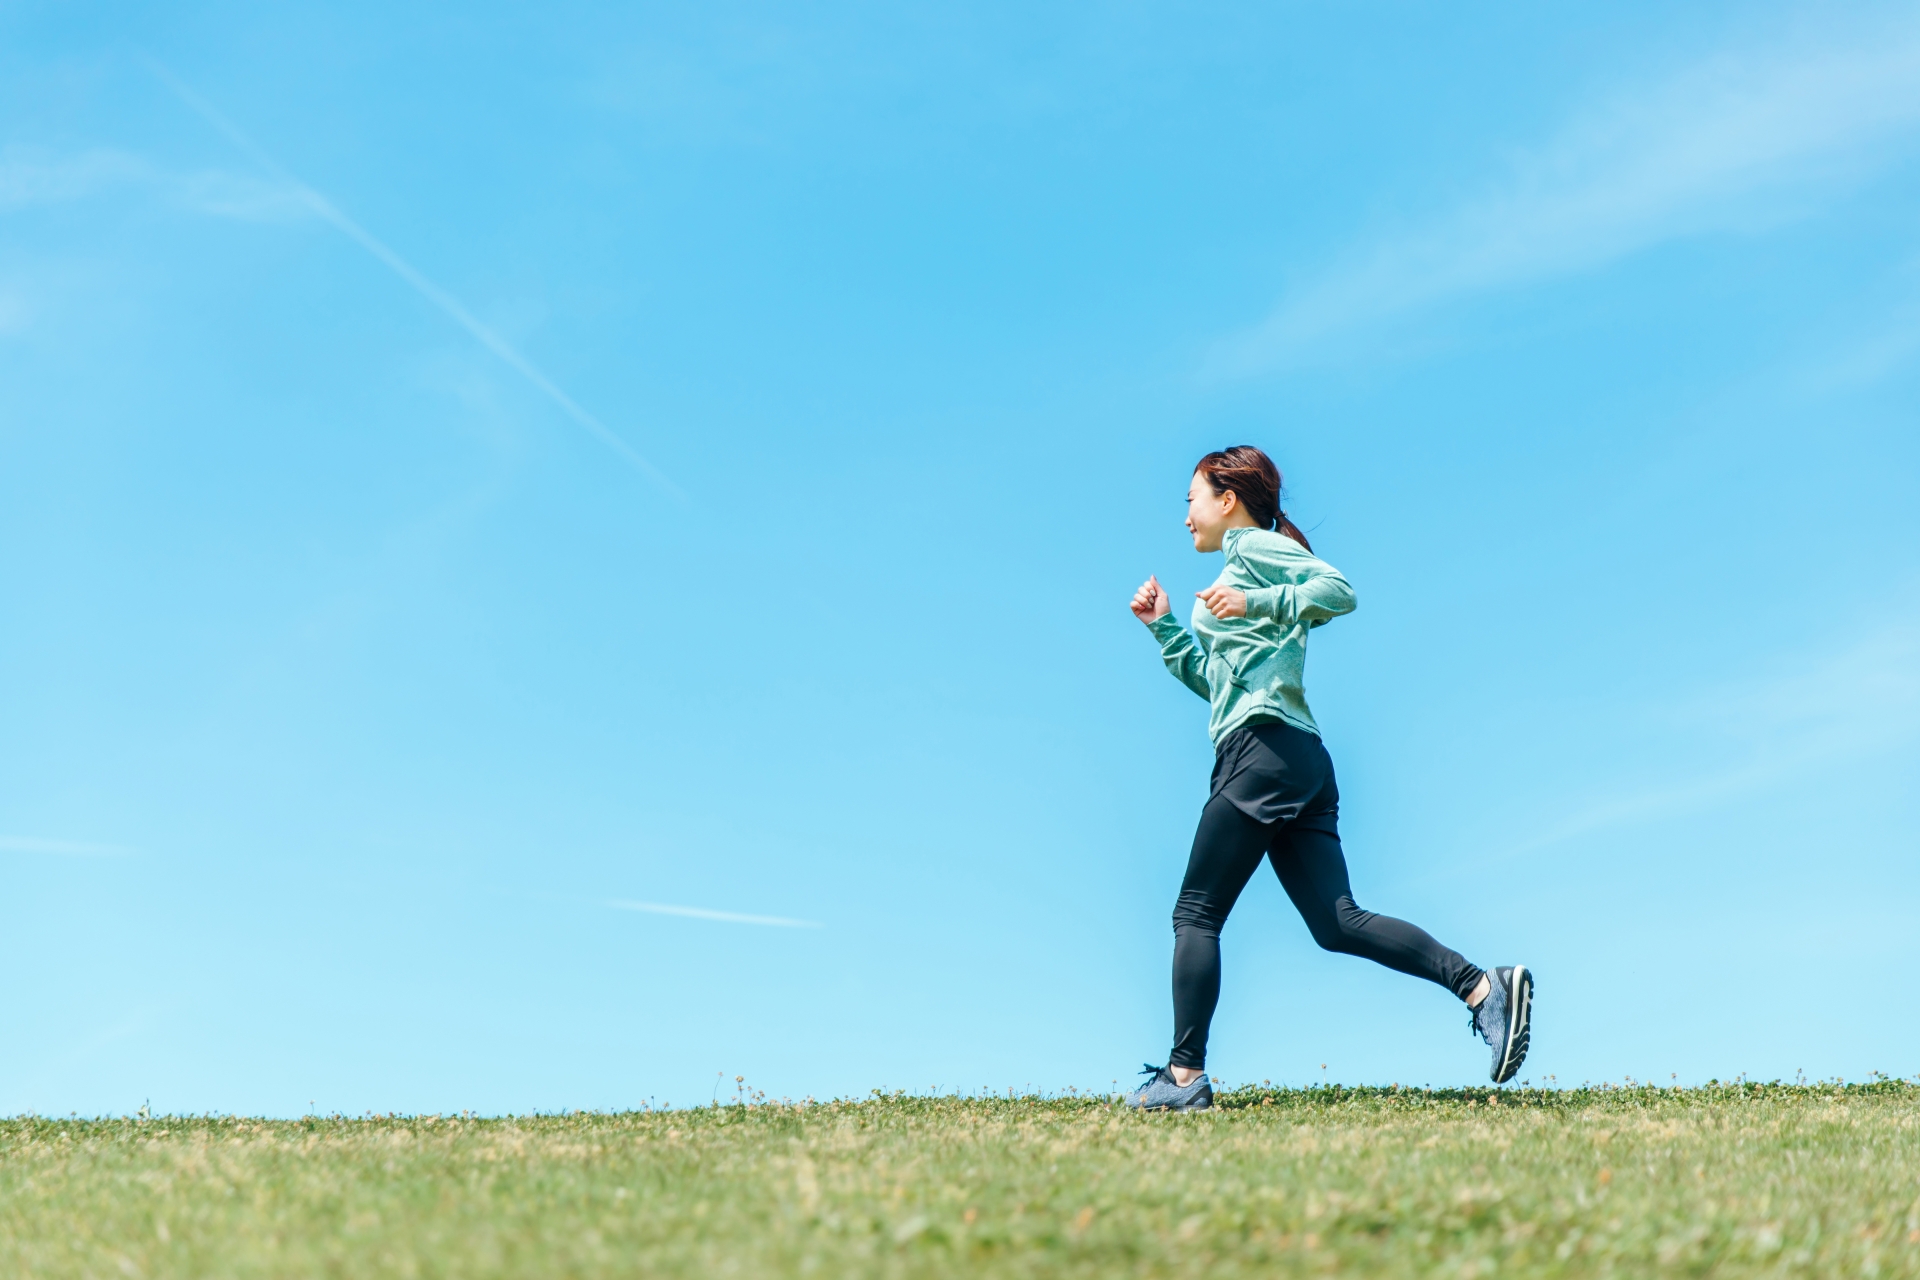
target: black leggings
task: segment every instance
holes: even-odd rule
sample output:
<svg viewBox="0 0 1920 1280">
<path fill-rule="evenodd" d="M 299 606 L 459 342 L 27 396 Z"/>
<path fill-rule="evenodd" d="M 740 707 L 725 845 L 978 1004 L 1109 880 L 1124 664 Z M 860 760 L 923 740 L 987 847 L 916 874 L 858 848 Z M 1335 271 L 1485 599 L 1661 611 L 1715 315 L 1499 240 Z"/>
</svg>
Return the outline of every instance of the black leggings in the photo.
<svg viewBox="0 0 1920 1280">
<path fill-rule="evenodd" d="M 1217 1004 L 1220 984 L 1219 933 L 1231 909 L 1264 856 L 1270 860 L 1284 888 L 1322 949 L 1365 957 L 1386 966 L 1442 985 L 1464 1000 L 1478 983 L 1482 971 L 1411 923 L 1361 910 L 1354 902 L 1337 830 L 1337 801 L 1330 764 L 1317 738 L 1286 726 L 1260 726 L 1262 740 L 1286 749 L 1289 783 L 1305 782 L 1300 773 L 1317 774 L 1304 804 L 1283 806 L 1296 812 L 1266 823 L 1251 817 L 1240 807 L 1248 790 L 1243 772 L 1238 788 L 1216 776 L 1216 792 L 1204 807 L 1174 915 L 1175 941 L 1172 977 L 1176 1037 L 1169 1065 L 1203 1069 L 1210 1022 Z M 1314 760 L 1292 735 L 1311 743 Z"/>
</svg>

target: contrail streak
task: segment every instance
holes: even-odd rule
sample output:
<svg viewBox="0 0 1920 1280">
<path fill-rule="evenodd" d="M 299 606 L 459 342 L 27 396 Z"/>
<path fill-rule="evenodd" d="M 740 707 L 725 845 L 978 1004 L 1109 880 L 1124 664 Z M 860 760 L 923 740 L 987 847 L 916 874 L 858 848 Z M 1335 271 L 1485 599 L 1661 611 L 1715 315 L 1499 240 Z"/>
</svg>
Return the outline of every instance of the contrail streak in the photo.
<svg viewBox="0 0 1920 1280">
<path fill-rule="evenodd" d="M 460 303 L 322 195 L 286 170 L 229 120 L 163 64 L 149 57 L 145 59 L 150 69 L 180 99 L 227 138 L 252 161 L 288 187 L 315 214 L 357 243 L 551 399 L 563 412 L 672 495 L 685 501 L 686 495 L 664 473 L 564 391 L 502 337 L 476 318 Z"/>
<path fill-rule="evenodd" d="M 793 928 L 821 928 L 820 922 L 788 918 L 752 915 L 683 906 L 624 900 L 613 900 L 607 904 L 616 909 L 710 920 L 732 923 Z"/>
</svg>

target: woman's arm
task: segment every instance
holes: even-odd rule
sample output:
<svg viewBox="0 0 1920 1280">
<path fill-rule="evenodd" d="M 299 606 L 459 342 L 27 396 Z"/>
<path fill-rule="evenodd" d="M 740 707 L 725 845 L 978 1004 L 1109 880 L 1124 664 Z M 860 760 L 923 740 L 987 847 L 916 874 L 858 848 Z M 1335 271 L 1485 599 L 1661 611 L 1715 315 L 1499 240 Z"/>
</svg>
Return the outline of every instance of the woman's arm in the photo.
<svg viewBox="0 0 1920 1280">
<path fill-rule="evenodd" d="M 1289 627 L 1303 621 L 1314 627 L 1353 610 L 1357 603 L 1353 588 L 1336 569 L 1304 552 L 1249 547 L 1243 554 L 1263 577 L 1293 576 L 1304 572 L 1307 576 L 1301 581 L 1245 591 L 1245 616 Z"/>
<path fill-rule="evenodd" d="M 1211 700 L 1211 689 L 1206 679 L 1204 658 L 1192 637 L 1171 615 L 1170 599 L 1155 577 L 1150 577 L 1135 595 L 1131 607 L 1134 614 L 1150 630 L 1161 645 L 1163 660 L 1171 673 L 1185 685 L 1204 699 Z"/>
</svg>

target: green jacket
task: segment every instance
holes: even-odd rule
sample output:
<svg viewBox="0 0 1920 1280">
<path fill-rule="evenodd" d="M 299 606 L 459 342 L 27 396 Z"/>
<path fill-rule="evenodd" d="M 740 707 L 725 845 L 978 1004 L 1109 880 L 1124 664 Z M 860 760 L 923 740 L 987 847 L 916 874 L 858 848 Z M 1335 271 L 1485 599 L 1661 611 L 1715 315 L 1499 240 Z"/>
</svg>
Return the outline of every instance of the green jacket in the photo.
<svg viewBox="0 0 1920 1280">
<path fill-rule="evenodd" d="M 1303 682 L 1307 631 L 1355 608 L 1354 590 L 1333 567 L 1319 560 L 1293 539 L 1269 530 L 1236 527 L 1224 535 L 1225 566 L 1216 583 L 1246 592 L 1247 614 L 1245 618 L 1218 619 L 1198 600 L 1193 607 L 1191 635 L 1170 613 L 1150 623 L 1168 668 L 1181 682 L 1211 703 L 1209 733 L 1216 746 L 1237 728 L 1250 723 L 1281 721 L 1318 735 L 1319 731 L 1305 700 Z"/>
</svg>

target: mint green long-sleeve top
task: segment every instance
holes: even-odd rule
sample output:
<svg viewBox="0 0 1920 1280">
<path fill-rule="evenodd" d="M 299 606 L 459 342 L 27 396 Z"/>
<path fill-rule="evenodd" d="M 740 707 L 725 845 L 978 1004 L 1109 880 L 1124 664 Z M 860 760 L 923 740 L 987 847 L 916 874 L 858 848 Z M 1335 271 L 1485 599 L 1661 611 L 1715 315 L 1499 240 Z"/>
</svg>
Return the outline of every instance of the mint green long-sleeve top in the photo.
<svg viewBox="0 0 1920 1280">
<path fill-rule="evenodd" d="M 1169 613 L 1149 624 L 1170 672 L 1211 704 L 1209 733 L 1216 746 L 1242 725 L 1281 721 L 1320 735 L 1305 698 L 1303 680 L 1308 631 L 1356 608 L 1354 590 L 1337 571 L 1290 538 L 1270 530 L 1235 528 L 1223 537 L 1224 569 L 1214 585 L 1233 587 L 1247 595 L 1246 617 L 1218 619 L 1199 600 L 1194 603 L 1191 634 Z"/>
</svg>

